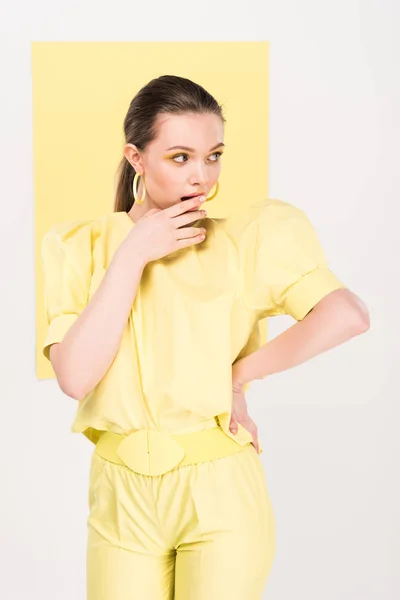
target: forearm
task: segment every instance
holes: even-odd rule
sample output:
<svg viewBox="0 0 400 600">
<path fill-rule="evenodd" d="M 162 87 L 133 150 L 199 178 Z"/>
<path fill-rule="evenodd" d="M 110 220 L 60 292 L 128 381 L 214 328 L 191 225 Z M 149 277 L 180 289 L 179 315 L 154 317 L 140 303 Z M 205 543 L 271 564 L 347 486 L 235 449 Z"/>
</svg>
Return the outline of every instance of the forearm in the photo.
<svg viewBox="0 0 400 600">
<path fill-rule="evenodd" d="M 255 379 L 261 379 L 269 375 L 289 369 L 302 363 L 366 331 L 369 327 L 369 320 L 368 313 L 363 303 L 353 294 L 348 290 L 339 290 L 330 294 L 318 303 L 307 316 L 250 355 L 239 360 L 233 366 L 233 381 L 239 385 L 243 385 Z"/>
<path fill-rule="evenodd" d="M 60 388 L 69 396 L 79 400 L 95 387 L 108 370 L 118 350 L 121 340 L 139 285 L 144 267 L 144 261 L 129 247 L 127 239 L 117 250 L 101 283 L 86 306 L 66 334 L 61 343 L 53 345 L 50 349 L 50 357 Z"/>
</svg>

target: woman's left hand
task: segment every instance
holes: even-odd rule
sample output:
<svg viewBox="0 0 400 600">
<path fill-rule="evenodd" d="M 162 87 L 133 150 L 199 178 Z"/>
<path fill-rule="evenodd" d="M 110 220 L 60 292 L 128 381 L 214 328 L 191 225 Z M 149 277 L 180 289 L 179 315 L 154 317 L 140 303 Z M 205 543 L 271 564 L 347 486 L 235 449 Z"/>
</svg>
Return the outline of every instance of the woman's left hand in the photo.
<svg viewBox="0 0 400 600">
<path fill-rule="evenodd" d="M 258 429 L 255 423 L 248 413 L 247 410 L 247 403 L 244 390 L 242 385 L 233 381 L 232 384 L 232 395 L 233 393 L 231 418 L 229 428 L 233 434 L 237 433 L 238 427 L 238 423 L 251 433 L 253 439 L 252 444 L 259 455 L 258 433 Z"/>
</svg>

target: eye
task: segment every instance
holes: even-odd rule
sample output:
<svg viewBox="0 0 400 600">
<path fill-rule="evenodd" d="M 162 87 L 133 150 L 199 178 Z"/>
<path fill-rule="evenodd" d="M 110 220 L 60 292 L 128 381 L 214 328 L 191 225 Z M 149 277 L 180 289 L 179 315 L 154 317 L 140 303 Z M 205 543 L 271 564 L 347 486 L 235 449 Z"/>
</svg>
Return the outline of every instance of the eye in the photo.
<svg viewBox="0 0 400 600">
<path fill-rule="evenodd" d="M 185 162 L 187 162 L 188 156 L 188 154 L 184 153 L 183 153 L 172 156 L 172 160 L 173 160 L 178 163 L 182 164 Z M 211 157 L 214 156 L 218 157 L 215 159 L 210 159 L 212 163 L 213 162 L 218 162 L 219 158 L 223 153 L 221 152 L 216 152 L 211 155 Z M 176 160 L 183 157 L 187 160 Z"/>
<path fill-rule="evenodd" d="M 175 162 L 182 163 L 187 161 L 180 161 L 174 160 L 181 157 L 186 157 L 187 159 L 188 155 L 183 153 L 181 154 L 179 154 L 172 157 Z"/>
<path fill-rule="evenodd" d="M 221 152 L 216 152 L 211 155 L 212 156 L 217 156 L 217 159 L 216 160 L 212 160 L 212 162 L 217 162 L 219 158 L 223 153 Z"/>
</svg>

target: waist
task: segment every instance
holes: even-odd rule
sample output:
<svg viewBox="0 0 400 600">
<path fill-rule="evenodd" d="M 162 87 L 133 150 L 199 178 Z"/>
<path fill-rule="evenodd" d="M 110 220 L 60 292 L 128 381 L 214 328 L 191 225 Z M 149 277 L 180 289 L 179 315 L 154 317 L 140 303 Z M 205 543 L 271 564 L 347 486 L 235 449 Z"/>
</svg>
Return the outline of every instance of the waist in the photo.
<svg viewBox="0 0 400 600">
<path fill-rule="evenodd" d="M 102 433 L 95 447 L 95 452 L 104 459 L 116 464 L 125 465 L 133 471 L 142 475 L 155 476 L 164 474 L 176 468 L 218 459 L 237 453 L 250 443 L 233 439 L 224 432 L 216 421 L 213 419 L 208 422 L 202 430 L 180 433 L 164 433 L 156 430 L 142 429 L 127 434 L 123 434 L 107 431 Z"/>
</svg>

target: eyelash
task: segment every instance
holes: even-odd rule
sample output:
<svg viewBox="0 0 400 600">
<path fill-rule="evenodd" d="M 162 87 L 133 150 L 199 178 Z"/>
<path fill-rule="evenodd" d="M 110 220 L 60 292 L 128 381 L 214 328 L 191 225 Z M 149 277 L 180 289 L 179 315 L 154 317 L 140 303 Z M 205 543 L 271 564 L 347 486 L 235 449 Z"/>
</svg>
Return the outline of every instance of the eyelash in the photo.
<svg viewBox="0 0 400 600">
<path fill-rule="evenodd" d="M 173 161 L 179 164 L 183 164 L 188 161 L 175 161 L 175 158 L 182 156 L 188 156 L 188 154 L 184 153 L 179 153 L 181 154 L 174 155 L 172 158 Z M 211 156 L 218 155 L 218 157 L 222 156 L 223 153 L 221 152 L 216 152 L 211 155 Z M 218 162 L 218 158 L 217 160 L 210 161 L 213 163 L 217 163 Z"/>
</svg>

